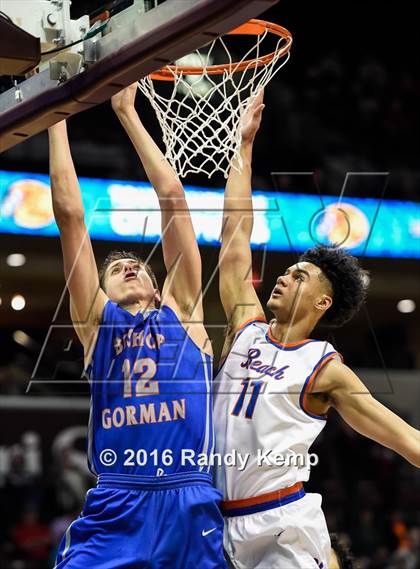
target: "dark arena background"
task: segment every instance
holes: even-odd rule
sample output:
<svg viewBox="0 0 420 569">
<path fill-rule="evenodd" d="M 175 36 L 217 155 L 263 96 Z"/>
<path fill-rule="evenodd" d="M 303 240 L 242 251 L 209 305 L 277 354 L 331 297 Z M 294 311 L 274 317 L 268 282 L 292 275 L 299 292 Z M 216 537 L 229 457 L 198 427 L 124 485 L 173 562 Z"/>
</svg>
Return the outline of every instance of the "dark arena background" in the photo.
<svg viewBox="0 0 420 569">
<path fill-rule="evenodd" d="M 263 122 L 255 146 L 253 162 L 253 188 L 260 191 L 339 196 L 348 172 L 364 174 L 350 177 L 344 197 L 393 201 L 395 225 L 391 218 L 385 230 L 390 235 L 398 231 L 401 202 L 412 202 L 412 233 L 417 239 L 415 253 L 398 255 L 398 246 L 391 256 L 360 255 L 362 264 L 371 274 L 371 287 L 366 306 L 352 322 L 339 331 L 317 330 L 316 337 L 329 339 L 379 399 L 418 429 L 420 425 L 420 334 L 418 325 L 420 234 L 420 81 L 417 44 L 418 28 L 412 2 L 298 2 L 283 0 L 260 17 L 281 24 L 292 32 L 294 41 L 289 62 L 266 88 Z M 81 376 L 83 365 L 82 350 L 71 328 L 59 240 L 55 238 L 8 234 L 0 234 L 0 567 L 6 569 L 46 569 L 53 566 L 55 549 L 68 524 L 80 511 L 87 489 L 95 484 L 86 466 L 85 449 L 89 403 L 88 388 Z M 313 468 L 308 489 L 321 493 L 330 532 L 338 533 L 351 548 L 360 569 L 414 569 L 420 567 L 420 492 L 418 471 L 399 456 L 355 433 L 334 412 L 312 450 L 319 455 L 319 464 Z M 108 101 L 69 120 L 69 133 L 74 162 L 79 176 L 106 179 L 146 181 L 145 174 Z M 5 172 L 48 173 L 47 133 L 42 133 L 0 155 L 0 203 L 6 192 Z M 289 251 L 255 251 L 254 281 L 260 297 L 267 300 L 277 275 L 297 259 L 292 243 Z M 217 364 L 223 340 L 223 316 L 215 278 L 205 294 L 205 314 Z M 99 262 L 111 248 L 128 247 L 147 257 L 152 249 L 152 243 L 114 243 L 94 239 L 93 245 Z M 156 141 L 161 142 L 161 132 L 148 101 L 139 94 L 136 107 Z M 217 265 L 218 247 L 201 246 L 204 283 L 209 282 Z M 73 19 L 101 7 L 100 0 L 73 0 Z M 186 184 L 222 189 L 223 176 L 208 179 L 197 175 L 187 179 Z M 160 250 L 151 261 L 159 280 L 164 271 Z M 10 89 L 11 78 L 0 77 L 0 92 Z M 16 295 L 25 297 L 25 306 L 20 311 Z M 278 172 L 311 173 L 306 175 L 274 174 Z"/>
</svg>

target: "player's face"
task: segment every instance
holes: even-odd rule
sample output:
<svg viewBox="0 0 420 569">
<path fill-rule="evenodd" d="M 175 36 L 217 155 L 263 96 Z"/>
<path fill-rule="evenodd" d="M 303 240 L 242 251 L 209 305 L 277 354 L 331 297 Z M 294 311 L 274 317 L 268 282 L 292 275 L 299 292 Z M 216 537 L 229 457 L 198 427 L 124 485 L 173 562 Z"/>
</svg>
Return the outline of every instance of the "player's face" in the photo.
<svg viewBox="0 0 420 569">
<path fill-rule="evenodd" d="M 107 267 L 104 280 L 106 292 L 110 299 L 116 303 L 129 305 L 141 301 L 153 306 L 158 294 L 149 275 L 142 264 L 134 259 L 121 259 L 113 262 Z"/>
<path fill-rule="evenodd" d="M 283 275 L 278 277 L 275 286 L 267 303 L 267 307 L 271 310 L 277 319 L 282 322 L 296 321 L 308 314 L 308 310 L 322 316 L 322 311 L 332 303 L 328 283 L 317 266 L 307 262 L 300 262 L 286 269 Z"/>
</svg>

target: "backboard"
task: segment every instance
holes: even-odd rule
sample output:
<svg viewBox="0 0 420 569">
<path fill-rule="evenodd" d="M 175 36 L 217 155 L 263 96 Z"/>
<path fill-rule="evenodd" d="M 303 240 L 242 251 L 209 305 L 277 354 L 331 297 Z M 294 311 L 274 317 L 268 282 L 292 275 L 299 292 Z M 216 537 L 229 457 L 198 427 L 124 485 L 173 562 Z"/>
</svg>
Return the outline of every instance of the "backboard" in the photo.
<svg viewBox="0 0 420 569">
<path fill-rule="evenodd" d="M 127 0 L 110 2 L 101 13 L 83 17 L 81 25 L 72 23 L 66 15 L 60 24 L 64 32 L 43 37 L 39 26 L 52 25 L 48 18 L 58 6 L 66 7 L 70 0 L 30 0 L 33 9 L 25 14 L 37 15 L 37 23 L 32 31 L 38 30 L 41 40 L 57 40 L 54 56 L 50 53 L 43 56 L 50 59 L 42 62 L 37 73 L 0 95 L 0 151 L 3 151 L 40 132 L 61 119 L 104 102 L 124 87 L 207 43 L 212 39 L 225 33 L 274 5 L 279 0 L 179 0 L 168 0 L 161 2 L 146 0 Z M 0 0 L 0 9 L 13 21 L 13 6 L 21 4 L 8 0 Z M 66 49 L 69 40 L 77 43 Z M 34 10 L 37 4 L 42 4 L 42 10 Z M 87 20 L 90 29 L 83 29 Z"/>
</svg>

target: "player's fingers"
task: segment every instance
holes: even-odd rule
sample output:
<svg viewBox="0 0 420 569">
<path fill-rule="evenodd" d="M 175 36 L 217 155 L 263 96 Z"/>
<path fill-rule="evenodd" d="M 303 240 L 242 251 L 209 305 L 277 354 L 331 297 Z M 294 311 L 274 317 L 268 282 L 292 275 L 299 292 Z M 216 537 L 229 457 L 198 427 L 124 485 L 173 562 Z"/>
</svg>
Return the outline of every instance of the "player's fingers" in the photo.
<svg viewBox="0 0 420 569">
<path fill-rule="evenodd" d="M 261 104 L 263 100 L 264 96 L 264 89 L 261 89 L 256 96 L 255 100 L 257 104 Z"/>
</svg>

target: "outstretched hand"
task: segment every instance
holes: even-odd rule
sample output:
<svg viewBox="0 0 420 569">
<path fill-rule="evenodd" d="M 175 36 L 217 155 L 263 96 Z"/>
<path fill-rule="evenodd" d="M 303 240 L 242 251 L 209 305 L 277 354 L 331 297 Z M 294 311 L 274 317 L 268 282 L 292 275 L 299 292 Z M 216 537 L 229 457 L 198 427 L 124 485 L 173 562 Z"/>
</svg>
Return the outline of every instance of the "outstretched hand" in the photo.
<svg viewBox="0 0 420 569">
<path fill-rule="evenodd" d="M 137 89 L 137 81 L 131 85 L 125 88 L 117 93 L 111 98 L 111 102 L 113 110 L 117 113 L 130 109 L 134 108 Z"/>
<path fill-rule="evenodd" d="M 262 116 L 262 112 L 265 106 L 263 103 L 264 92 L 263 88 L 257 95 L 244 115 L 241 120 L 241 127 L 242 141 L 247 142 L 251 142 L 253 141 L 258 130 L 261 122 Z"/>
</svg>

